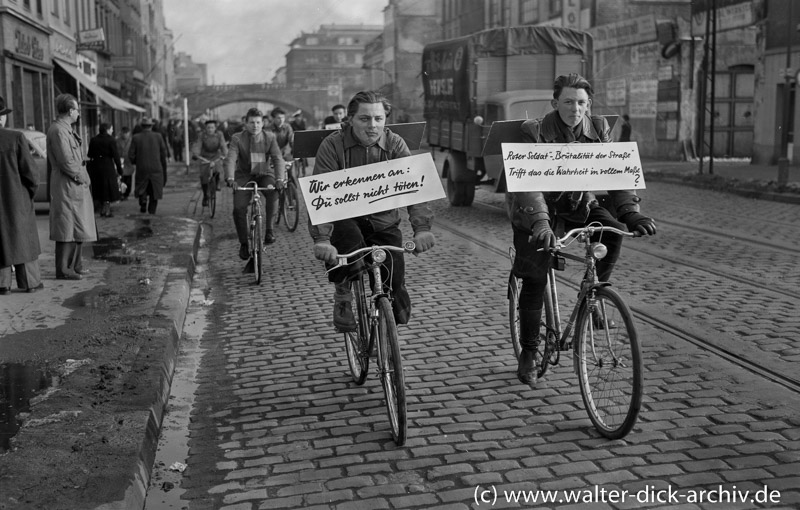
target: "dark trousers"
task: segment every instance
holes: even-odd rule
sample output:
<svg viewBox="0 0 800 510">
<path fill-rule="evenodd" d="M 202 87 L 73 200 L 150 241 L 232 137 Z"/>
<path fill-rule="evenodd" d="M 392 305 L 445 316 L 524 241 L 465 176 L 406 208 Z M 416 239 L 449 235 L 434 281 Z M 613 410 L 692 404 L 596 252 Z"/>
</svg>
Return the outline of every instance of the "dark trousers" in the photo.
<svg viewBox="0 0 800 510">
<path fill-rule="evenodd" d="M 41 283 L 40 267 L 38 259 L 26 263 L 14 265 L 16 281 L 19 289 L 25 290 L 36 287 Z M 0 287 L 11 289 L 11 266 L 0 268 Z"/>
<path fill-rule="evenodd" d="M 139 197 L 140 208 L 146 208 L 149 214 L 155 214 L 157 208 L 158 200 L 154 196 L 154 192 L 152 187 L 152 183 L 148 183 L 147 188 Z"/>
<path fill-rule="evenodd" d="M 247 212 L 252 195 L 250 191 L 234 191 L 233 200 L 233 221 L 240 244 L 248 244 L 248 235 Z M 261 191 L 264 198 L 264 204 L 265 212 L 263 225 L 267 231 L 272 231 L 278 206 L 277 197 L 277 191 Z M 249 180 L 255 182 L 258 187 L 266 187 L 270 185 L 275 185 L 275 176 L 267 175 L 260 176 L 251 176 Z M 245 184 L 237 184 L 237 186 L 244 186 Z"/>
<path fill-rule="evenodd" d="M 56 241 L 55 257 L 56 273 L 56 277 L 67 275 L 70 269 L 76 272 L 83 270 L 82 259 L 82 242 L 62 242 Z"/>
<path fill-rule="evenodd" d="M 528 242 L 530 233 L 514 228 L 514 245 L 516 253 L 512 270 L 514 275 L 522 279 L 522 287 L 520 291 L 519 301 L 521 309 L 541 310 L 543 306 L 543 296 L 547 281 L 547 272 L 550 266 L 551 255 L 545 251 L 537 251 L 539 247 Z M 597 262 L 596 270 L 599 281 L 608 281 L 620 254 L 622 243 L 622 236 L 604 233 L 593 235 L 592 241 L 602 240 L 608 249 L 608 255 Z M 589 216 L 585 224 L 564 222 L 564 231 L 583 226 L 592 222 L 598 222 L 605 226 L 610 226 L 626 231 L 625 225 L 617 221 L 608 210 L 602 207 L 595 207 L 590 211 Z"/>
<path fill-rule="evenodd" d="M 333 231 L 330 241 L 339 253 L 348 253 L 363 247 L 377 245 L 383 245 L 402 246 L 402 233 L 396 225 L 376 232 L 369 221 L 365 217 L 335 221 Z M 407 324 L 410 317 L 411 307 L 410 297 L 405 287 L 404 272 L 404 254 L 390 251 L 386 261 L 381 269 L 382 278 L 384 282 L 390 282 L 392 290 L 392 303 L 395 319 L 398 324 Z M 363 269 L 364 264 L 362 260 L 329 273 L 329 280 L 337 285 L 343 283 Z"/>
</svg>

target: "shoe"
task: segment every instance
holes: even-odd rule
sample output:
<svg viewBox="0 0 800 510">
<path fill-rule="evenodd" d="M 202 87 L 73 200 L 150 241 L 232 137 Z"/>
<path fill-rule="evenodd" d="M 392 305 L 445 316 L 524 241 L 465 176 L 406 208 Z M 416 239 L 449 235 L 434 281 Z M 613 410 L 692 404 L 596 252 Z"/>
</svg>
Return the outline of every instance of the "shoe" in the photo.
<svg viewBox="0 0 800 510">
<path fill-rule="evenodd" d="M 0 287 L 0 295 L 5 295 L 9 294 L 10 291 L 8 287 Z"/>
<path fill-rule="evenodd" d="M 334 305 L 333 323 L 336 329 L 340 332 L 352 332 L 356 331 L 357 327 L 350 302 L 339 302 Z"/>
<path fill-rule="evenodd" d="M 242 260 L 246 260 L 250 258 L 250 252 L 247 244 L 246 243 L 244 244 L 240 244 L 239 255 L 239 256 Z"/>
<path fill-rule="evenodd" d="M 146 213 L 147 211 L 147 204 L 145 203 L 140 202 L 140 213 Z"/>
<path fill-rule="evenodd" d="M 79 270 L 75 270 L 75 273 L 79 275 L 87 275 L 91 273 L 91 270 L 87 269 L 83 269 Z"/>
<path fill-rule="evenodd" d="M 79 274 L 63 274 L 61 275 L 56 275 L 56 279 L 59 280 L 81 280 L 82 276 Z"/>
<path fill-rule="evenodd" d="M 538 368 L 536 362 L 536 351 L 523 348 L 520 355 L 518 362 L 517 377 L 522 383 L 532 387 L 535 387 L 537 379 L 537 372 Z"/>
<path fill-rule="evenodd" d="M 40 284 L 34 287 L 30 287 L 26 289 L 27 294 L 28 293 L 32 293 L 35 292 L 44 288 L 44 284 L 40 282 Z"/>
<path fill-rule="evenodd" d="M 254 262 L 252 258 L 250 258 L 246 264 L 243 270 L 243 274 L 254 274 L 255 272 Z"/>
<path fill-rule="evenodd" d="M 274 243 L 276 239 L 273 233 L 273 232 L 268 230 L 265 234 L 264 243 L 266 244 L 270 244 Z"/>
</svg>

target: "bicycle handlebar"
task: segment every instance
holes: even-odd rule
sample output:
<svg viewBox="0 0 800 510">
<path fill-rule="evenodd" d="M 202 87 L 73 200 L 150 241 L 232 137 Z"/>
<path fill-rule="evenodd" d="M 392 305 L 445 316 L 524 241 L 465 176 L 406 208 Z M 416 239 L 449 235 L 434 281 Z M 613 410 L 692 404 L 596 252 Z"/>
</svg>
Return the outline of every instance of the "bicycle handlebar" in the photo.
<svg viewBox="0 0 800 510">
<path fill-rule="evenodd" d="M 642 235 L 637 232 L 631 232 L 625 231 L 609 226 L 598 226 L 588 225 L 586 226 L 573 229 L 569 231 L 561 238 L 557 240 L 557 244 L 562 245 L 566 243 L 570 238 L 577 237 L 583 233 L 590 235 L 600 232 L 607 232 L 620 235 L 626 237 L 639 237 Z"/>
<path fill-rule="evenodd" d="M 412 240 L 404 242 L 403 247 L 399 247 L 390 245 L 377 245 L 361 248 L 349 253 L 337 255 L 338 263 L 326 271 L 326 273 L 349 264 L 347 260 L 351 257 L 364 253 L 380 250 L 409 253 L 413 252 L 416 246 Z"/>
<path fill-rule="evenodd" d="M 232 188 L 237 191 L 248 191 L 252 192 L 261 191 L 269 191 L 277 189 L 273 185 L 269 185 L 266 187 L 259 187 L 252 181 L 247 183 L 246 185 L 241 187 L 235 186 Z M 246 186 L 252 183 L 252 186 Z"/>
</svg>

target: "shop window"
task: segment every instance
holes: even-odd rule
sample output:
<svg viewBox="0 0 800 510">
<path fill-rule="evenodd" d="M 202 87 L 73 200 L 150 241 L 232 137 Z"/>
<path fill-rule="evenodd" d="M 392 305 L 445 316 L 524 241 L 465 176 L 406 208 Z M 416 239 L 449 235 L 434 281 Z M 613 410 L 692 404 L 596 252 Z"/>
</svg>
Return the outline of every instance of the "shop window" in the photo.
<svg viewBox="0 0 800 510">
<path fill-rule="evenodd" d="M 538 8 L 538 0 L 521 0 L 520 5 L 520 18 L 521 24 L 534 24 L 539 21 Z"/>
</svg>

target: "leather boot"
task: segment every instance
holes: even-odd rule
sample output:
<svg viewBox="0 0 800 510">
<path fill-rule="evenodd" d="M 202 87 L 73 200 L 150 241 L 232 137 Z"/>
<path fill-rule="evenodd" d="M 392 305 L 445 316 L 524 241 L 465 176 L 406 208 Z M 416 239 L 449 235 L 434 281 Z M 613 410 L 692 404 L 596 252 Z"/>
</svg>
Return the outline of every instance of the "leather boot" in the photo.
<svg viewBox="0 0 800 510">
<path fill-rule="evenodd" d="M 539 341 L 539 334 L 542 309 L 520 309 L 520 341 L 522 349 L 518 362 L 517 376 L 521 382 L 530 386 L 534 386 L 537 380 L 537 366 L 536 353 Z"/>
<path fill-rule="evenodd" d="M 203 192 L 202 206 L 208 206 L 209 198 L 208 199 L 209 192 L 208 194 L 209 184 L 202 184 L 201 182 L 202 194 Z"/>
</svg>

